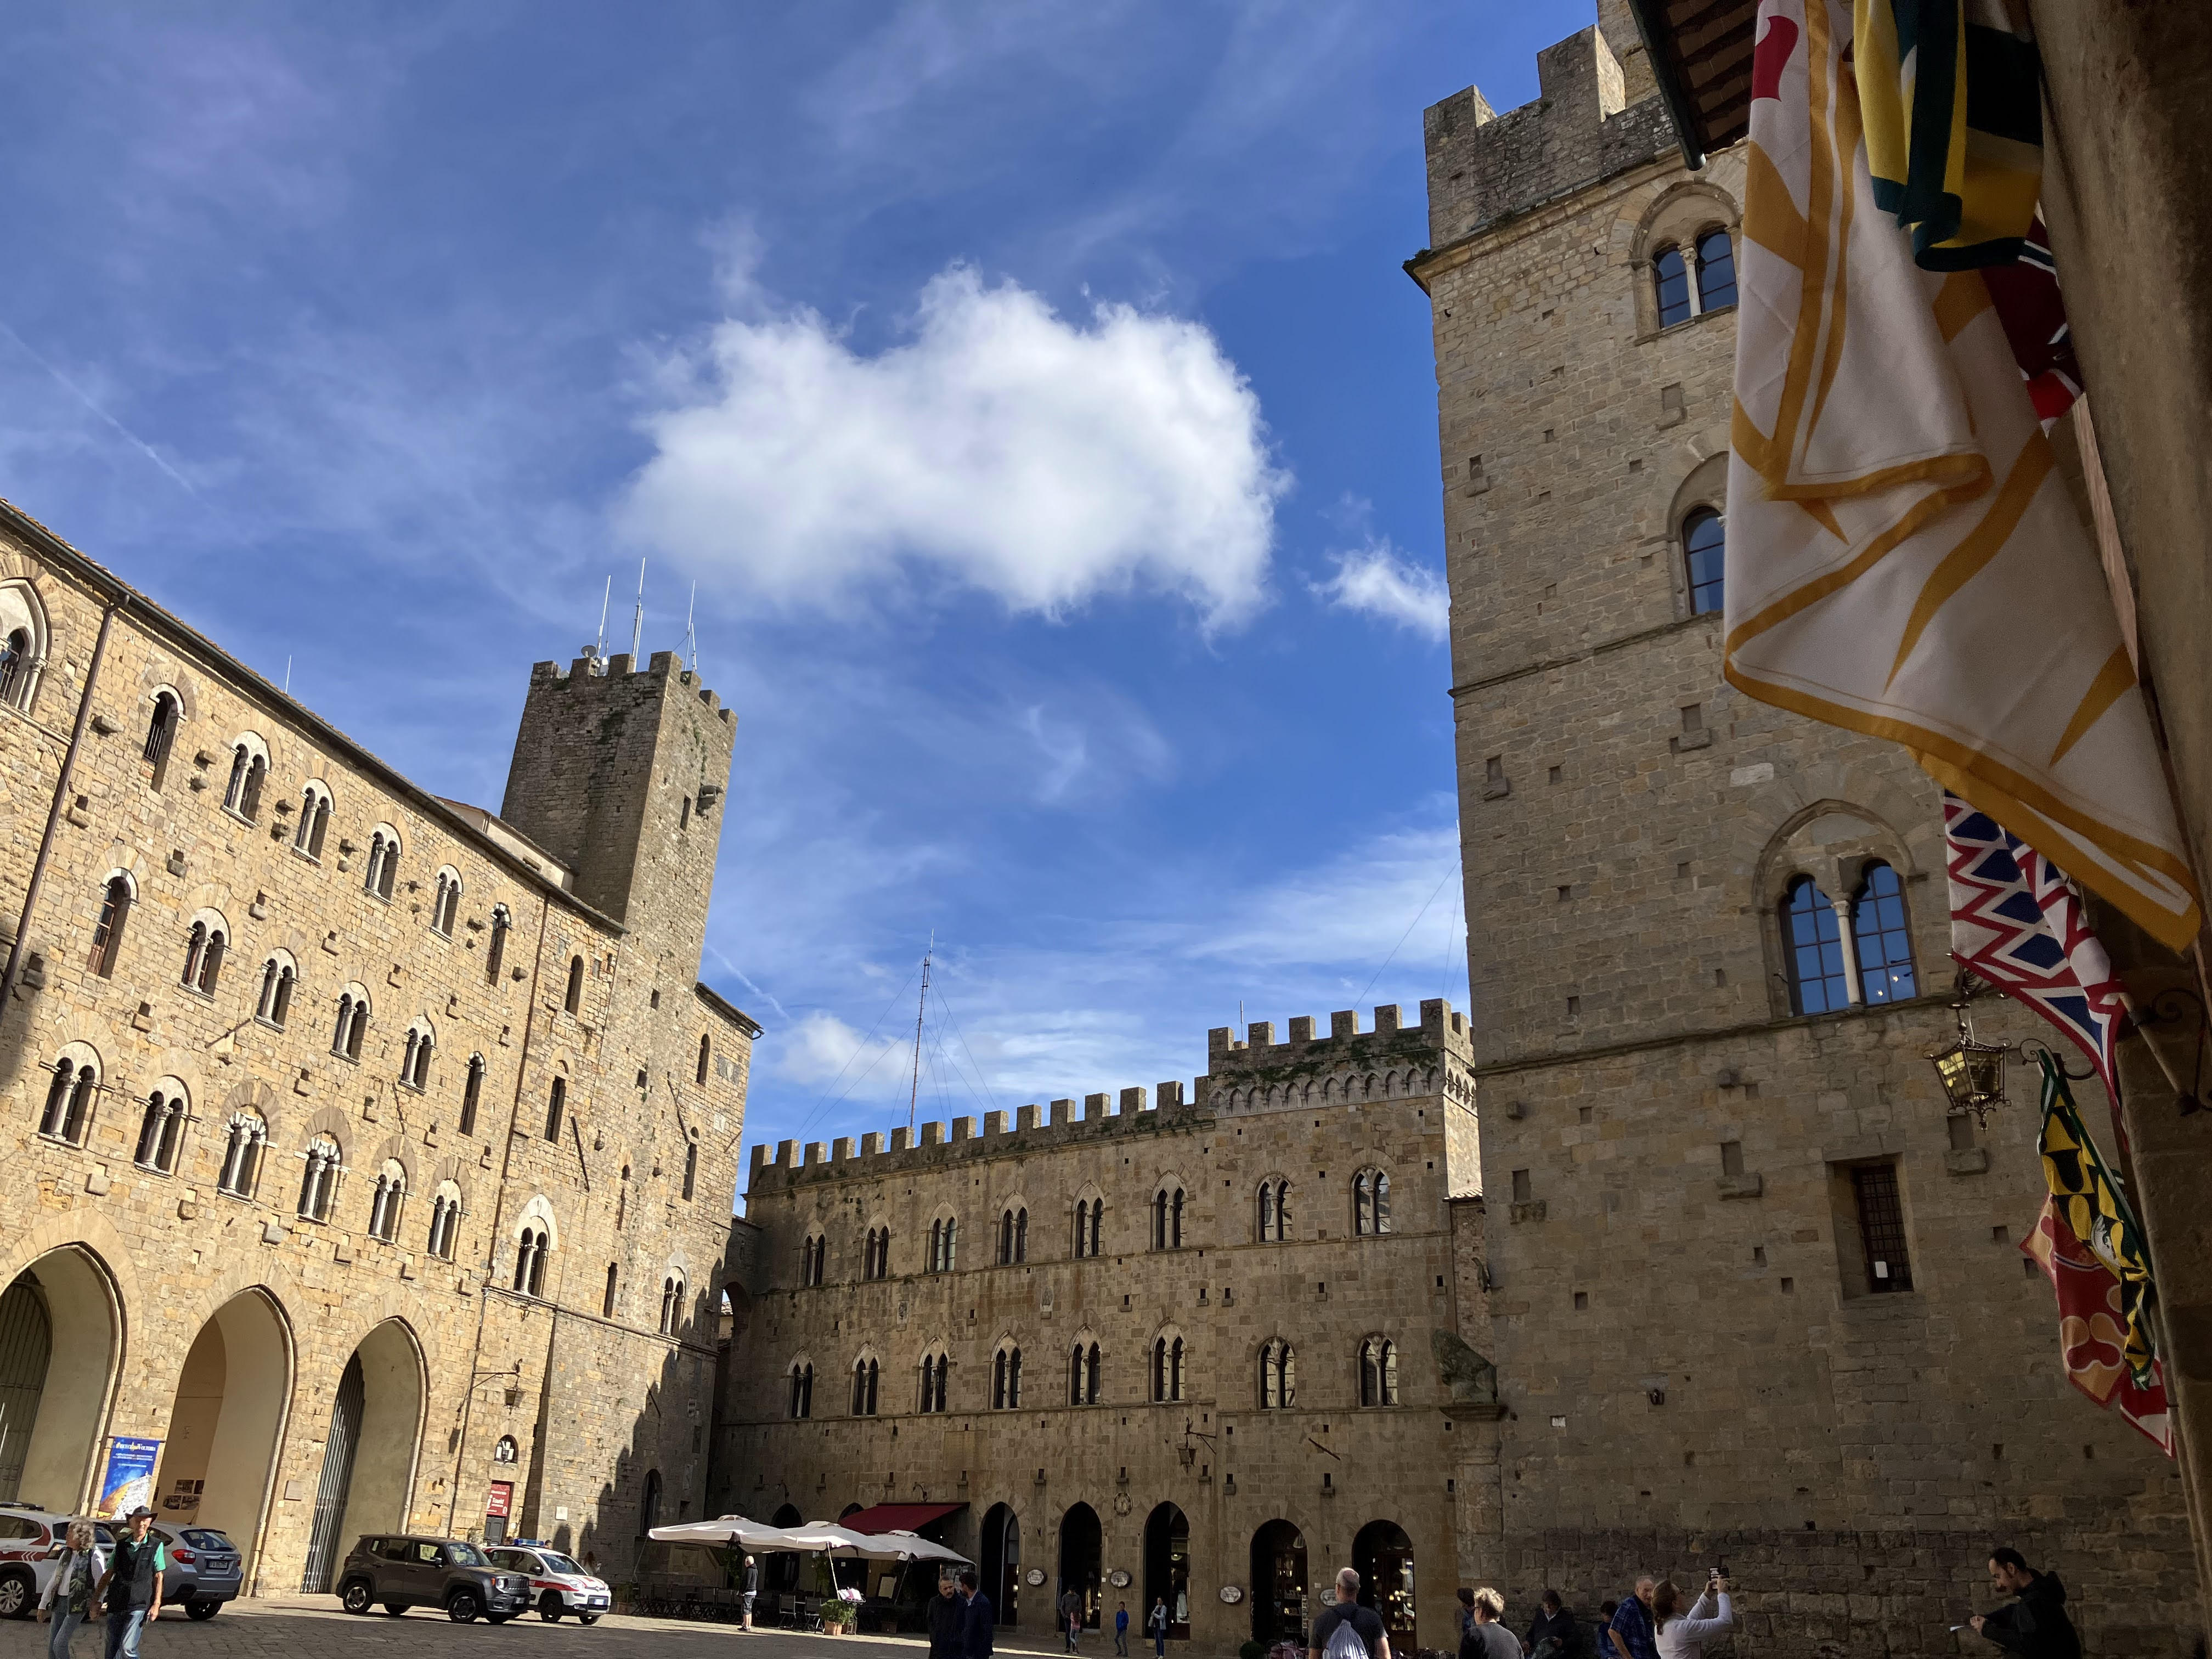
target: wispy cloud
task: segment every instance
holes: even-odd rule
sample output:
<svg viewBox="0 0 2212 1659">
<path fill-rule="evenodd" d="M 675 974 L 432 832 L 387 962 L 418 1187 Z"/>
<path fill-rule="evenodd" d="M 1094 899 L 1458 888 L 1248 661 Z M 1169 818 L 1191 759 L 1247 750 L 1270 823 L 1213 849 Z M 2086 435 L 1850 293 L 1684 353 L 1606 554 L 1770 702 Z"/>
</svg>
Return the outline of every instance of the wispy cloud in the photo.
<svg viewBox="0 0 2212 1659">
<path fill-rule="evenodd" d="M 1363 547 L 1334 556 L 1337 570 L 1328 580 L 1311 585 L 1314 592 L 1333 605 L 1365 614 L 1441 643 L 1449 637 L 1449 592 L 1442 572 L 1407 560 L 1386 538 L 1371 538 Z"/>
</svg>

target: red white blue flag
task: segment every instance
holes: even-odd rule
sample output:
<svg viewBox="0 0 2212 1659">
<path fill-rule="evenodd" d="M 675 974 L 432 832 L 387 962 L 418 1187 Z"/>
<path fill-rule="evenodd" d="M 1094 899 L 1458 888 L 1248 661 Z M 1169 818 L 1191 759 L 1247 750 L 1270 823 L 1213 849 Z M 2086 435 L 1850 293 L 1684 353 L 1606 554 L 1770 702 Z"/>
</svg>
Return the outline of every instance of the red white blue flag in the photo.
<svg viewBox="0 0 2212 1659">
<path fill-rule="evenodd" d="M 2097 1067 L 2117 1112 L 2119 1094 L 2114 1052 L 2129 1019 L 2124 991 L 2102 945 L 2087 924 L 2079 896 L 2061 871 L 1964 799 L 1945 792 L 1944 808 L 1954 957 L 1964 968 L 2039 1012 L 2084 1052 Z"/>
</svg>

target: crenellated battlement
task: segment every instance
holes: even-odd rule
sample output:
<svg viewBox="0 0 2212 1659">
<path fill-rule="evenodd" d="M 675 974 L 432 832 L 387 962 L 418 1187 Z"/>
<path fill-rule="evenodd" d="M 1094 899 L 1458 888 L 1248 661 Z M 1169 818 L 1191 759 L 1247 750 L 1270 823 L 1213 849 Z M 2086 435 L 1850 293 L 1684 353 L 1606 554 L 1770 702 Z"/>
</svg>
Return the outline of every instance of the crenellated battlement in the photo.
<svg viewBox="0 0 2212 1659">
<path fill-rule="evenodd" d="M 574 659 L 564 673 L 556 660 L 543 660 L 532 665 L 531 680 L 533 691 L 542 687 L 583 694 L 632 681 L 676 677 L 683 686 L 691 686 L 696 677 L 693 671 L 679 668 L 677 654 L 672 651 L 653 652 L 644 670 L 637 669 L 633 653 L 621 653 L 601 658 L 588 653 Z M 725 723 L 732 720 L 731 711 L 722 706 L 715 691 L 702 686 L 697 688 L 698 700 Z M 653 688 L 636 687 L 651 696 Z"/>
<path fill-rule="evenodd" d="M 1472 86 L 1431 106 L 1423 117 L 1429 179 L 1430 248 L 1443 248 L 1492 224 L 1665 153 L 1674 143 L 1674 130 L 1653 88 L 1639 39 L 1625 15 L 1613 18 L 1619 1 L 1601 7 L 1601 22 L 1538 52 L 1539 98 L 1499 115 Z M 1614 52 L 1615 40 L 1626 42 L 1622 57 Z"/>
</svg>

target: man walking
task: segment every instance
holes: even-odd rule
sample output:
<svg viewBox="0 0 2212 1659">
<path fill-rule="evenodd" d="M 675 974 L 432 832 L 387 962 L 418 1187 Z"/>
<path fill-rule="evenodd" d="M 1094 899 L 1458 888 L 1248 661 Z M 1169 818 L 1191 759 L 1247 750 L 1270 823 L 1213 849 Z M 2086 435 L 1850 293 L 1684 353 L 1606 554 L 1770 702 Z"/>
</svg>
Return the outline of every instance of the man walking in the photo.
<svg viewBox="0 0 2212 1659">
<path fill-rule="evenodd" d="M 963 1659 L 990 1659 L 994 1648 L 995 1611 L 990 1598 L 981 1590 L 979 1577 L 973 1567 L 963 1569 L 959 1577 L 959 1583 L 966 1599 L 963 1620 Z"/>
<path fill-rule="evenodd" d="M 1307 1659 L 1391 1659 L 1390 1645 L 1380 1617 L 1374 1609 L 1359 1605 L 1358 1598 L 1362 1578 L 1357 1571 L 1346 1566 L 1336 1575 L 1334 1602 L 1323 1608 L 1312 1623 Z"/>
<path fill-rule="evenodd" d="M 1066 1643 L 1066 1652 L 1073 1653 L 1078 1652 L 1078 1640 L 1084 1609 L 1084 1597 L 1072 1585 L 1064 1590 L 1059 1603 L 1060 1618 Z"/>
<path fill-rule="evenodd" d="M 2008 1547 L 1995 1549 L 1989 1560 L 1990 1580 L 1996 1591 L 2016 1597 L 2012 1605 L 1971 1620 L 1972 1628 L 1995 1644 L 2027 1659 L 2081 1659 L 2081 1643 L 2064 1607 L 2067 1592 L 2056 1573 L 2032 1571 L 2019 1552 Z"/>
<path fill-rule="evenodd" d="M 966 1606 L 955 1577 L 948 1574 L 940 1577 L 939 1595 L 931 1600 L 927 1608 L 927 1628 L 929 1641 L 929 1659 L 963 1659 Z"/>
<path fill-rule="evenodd" d="M 1638 1579 L 1633 1596 L 1620 1603 L 1607 1627 L 1608 1639 L 1614 1651 L 1607 1659 L 1658 1659 L 1651 1605 L 1657 1581 L 1647 1575 Z"/>
<path fill-rule="evenodd" d="M 749 1553 L 744 1558 L 742 1584 L 742 1629 L 750 1632 L 754 1627 L 754 1611 L 759 1587 L 759 1573 L 756 1557 Z"/>
<path fill-rule="evenodd" d="M 161 1540 L 149 1533 L 154 1512 L 142 1504 L 129 1514 L 124 1532 L 116 1539 L 112 1560 L 94 1591 L 96 1614 L 104 1604 L 108 1624 L 104 1659 L 139 1659 L 143 1626 L 159 1617 L 168 1557 Z"/>
</svg>

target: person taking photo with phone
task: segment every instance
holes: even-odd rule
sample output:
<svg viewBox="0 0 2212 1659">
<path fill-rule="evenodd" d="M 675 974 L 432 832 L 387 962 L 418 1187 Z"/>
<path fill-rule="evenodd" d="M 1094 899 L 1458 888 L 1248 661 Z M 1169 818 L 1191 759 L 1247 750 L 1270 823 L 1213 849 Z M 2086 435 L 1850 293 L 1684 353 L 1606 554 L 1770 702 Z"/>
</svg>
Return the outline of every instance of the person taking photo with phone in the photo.
<svg viewBox="0 0 2212 1659">
<path fill-rule="evenodd" d="M 1685 1609 L 1683 1593 L 1670 1578 L 1656 1586 L 1652 1601 L 1656 1646 L 1661 1659 L 1702 1659 L 1705 1644 L 1732 1632 L 1736 1622 L 1726 1577 L 1716 1568 L 1710 1575 L 1704 1592 Z"/>
</svg>

